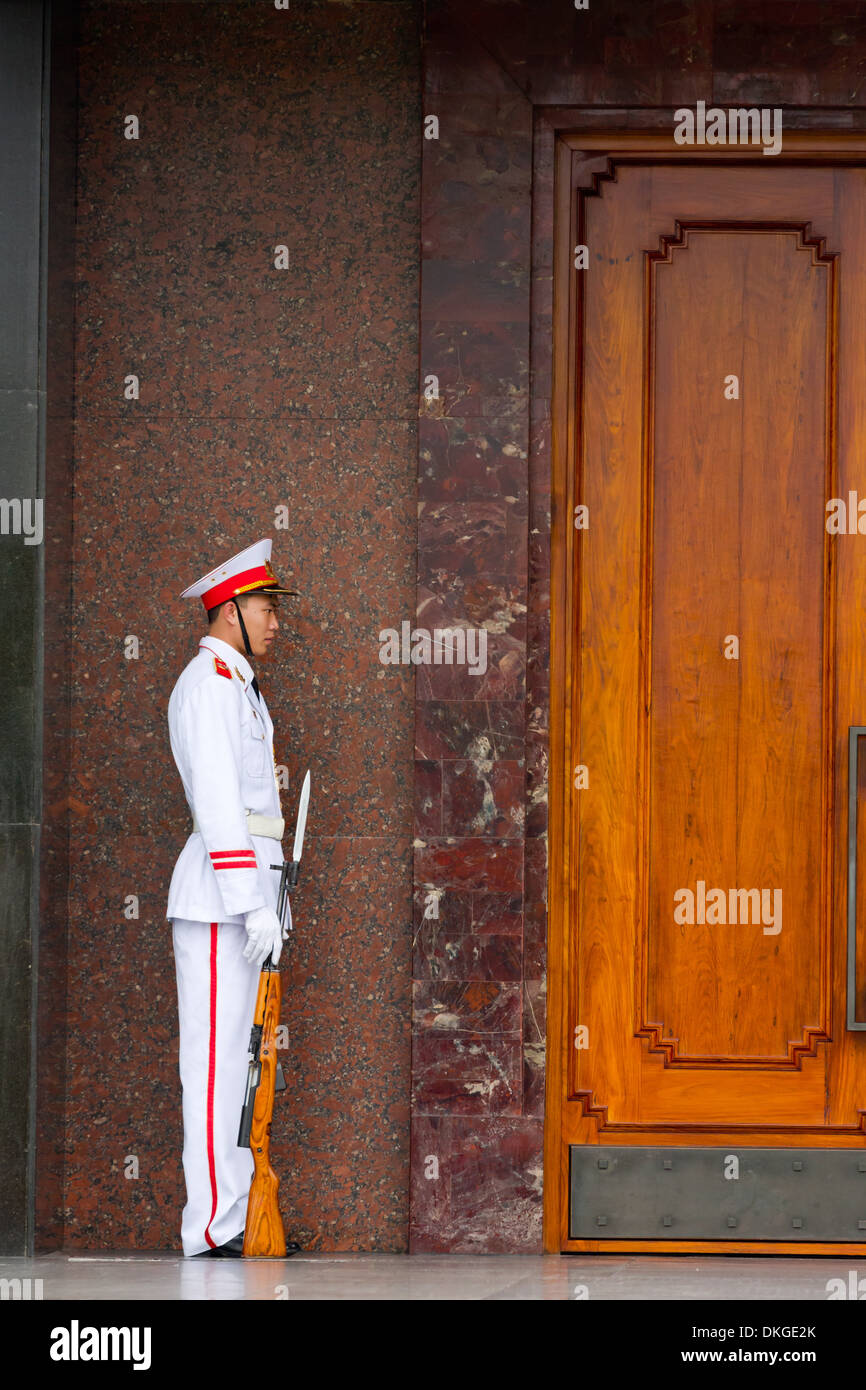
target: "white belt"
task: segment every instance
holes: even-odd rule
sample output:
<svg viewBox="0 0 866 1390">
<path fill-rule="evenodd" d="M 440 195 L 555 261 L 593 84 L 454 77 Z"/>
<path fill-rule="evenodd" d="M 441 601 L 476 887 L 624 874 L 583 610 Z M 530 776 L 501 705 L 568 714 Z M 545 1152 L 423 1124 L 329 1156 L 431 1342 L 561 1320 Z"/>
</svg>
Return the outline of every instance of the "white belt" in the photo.
<svg viewBox="0 0 866 1390">
<path fill-rule="evenodd" d="M 272 817 L 260 814 L 247 810 L 245 813 L 249 835 L 274 839 L 281 842 L 285 832 L 285 822 L 283 817 Z M 194 815 L 192 826 L 193 833 L 198 833 L 201 829 Z"/>
</svg>

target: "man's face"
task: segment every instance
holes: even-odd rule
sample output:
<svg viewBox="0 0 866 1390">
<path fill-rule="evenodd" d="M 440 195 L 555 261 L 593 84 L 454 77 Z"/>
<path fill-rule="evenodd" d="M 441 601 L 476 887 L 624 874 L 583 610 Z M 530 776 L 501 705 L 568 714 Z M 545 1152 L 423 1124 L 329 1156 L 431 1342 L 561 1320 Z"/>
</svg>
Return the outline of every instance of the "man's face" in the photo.
<svg viewBox="0 0 866 1390">
<path fill-rule="evenodd" d="M 269 653 L 279 627 L 277 616 L 278 599 L 273 596 L 251 594 L 242 610 L 243 617 L 253 655 L 257 658 L 264 657 Z M 241 636 L 241 649 L 243 644 Z"/>
</svg>

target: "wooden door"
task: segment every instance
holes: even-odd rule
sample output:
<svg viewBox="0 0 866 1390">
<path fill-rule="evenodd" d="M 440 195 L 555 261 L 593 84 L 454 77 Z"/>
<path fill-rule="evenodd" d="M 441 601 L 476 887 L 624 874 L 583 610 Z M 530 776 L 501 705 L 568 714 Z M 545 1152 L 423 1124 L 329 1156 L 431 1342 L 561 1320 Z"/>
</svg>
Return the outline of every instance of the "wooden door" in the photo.
<svg viewBox="0 0 866 1390">
<path fill-rule="evenodd" d="M 573 136 L 558 142 L 555 299 L 554 492 L 548 1083 L 546 1145 L 546 1243 L 560 1250 L 866 1251 L 866 1032 L 847 1026 L 849 727 L 866 725 L 866 514 L 858 531 L 858 500 L 866 506 L 866 172 L 858 142 L 787 135 L 780 157 L 733 150 L 683 151 L 659 136 L 613 141 Z M 866 907 L 860 902 L 853 1021 L 866 1019 Z M 829 533 L 830 499 L 843 499 L 852 534 Z M 586 270 L 573 265 L 580 244 L 589 250 Z"/>
</svg>

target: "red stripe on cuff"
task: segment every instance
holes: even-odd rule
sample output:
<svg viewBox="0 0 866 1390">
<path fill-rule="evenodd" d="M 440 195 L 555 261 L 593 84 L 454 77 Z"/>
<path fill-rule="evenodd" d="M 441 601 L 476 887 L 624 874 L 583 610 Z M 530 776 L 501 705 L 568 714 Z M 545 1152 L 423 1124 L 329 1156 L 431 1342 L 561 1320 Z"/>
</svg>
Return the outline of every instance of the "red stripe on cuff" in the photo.
<svg viewBox="0 0 866 1390">
<path fill-rule="evenodd" d="M 244 860 L 236 860 L 222 861 L 213 865 L 215 870 L 234 869 L 257 869 L 256 859 Z"/>
<path fill-rule="evenodd" d="M 253 850 L 249 849 L 243 849 L 232 851 L 222 851 L 210 852 L 210 857 L 214 859 L 248 857 L 255 859 L 255 854 Z"/>
</svg>

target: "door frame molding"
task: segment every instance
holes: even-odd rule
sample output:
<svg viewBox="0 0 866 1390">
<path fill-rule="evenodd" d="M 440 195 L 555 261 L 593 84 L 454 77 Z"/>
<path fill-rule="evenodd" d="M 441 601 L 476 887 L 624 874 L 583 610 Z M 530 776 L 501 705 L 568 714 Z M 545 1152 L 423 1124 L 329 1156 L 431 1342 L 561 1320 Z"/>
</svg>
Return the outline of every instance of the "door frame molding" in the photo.
<svg viewBox="0 0 866 1390">
<path fill-rule="evenodd" d="M 572 669 L 579 588 L 575 568 L 573 514 L 576 492 L 574 471 L 570 466 L 580 434 L 580 385 L 575 374 L 583 332 L 578 276 L 572 270 L 572 248 L 582 242 L 572 195 L 574 154 L 593 151 L 611 161 L 654 159 L 658 162 L 765 164 L 761 146 L 678 146 L 673 139 L 672 121 L 667 129 L 580 128 L 587 113 L 558 108 L 540 113 L 553 144 L 553 229 L 551 358 L 550 515 L 550 683 L 547 950 L 547 1012 L 544 1143 L 544 1250 L 560 1253 L 567 1230 L 568 1155 L 562 1143 L 562 1091 L 568 1058 L 565 1030 L 565 973 L 569 963 L 566 927 L 574 908 L 574 892 L 568 903 L 572 814 L 572 777 L 565 761 L 572 746 L 574 711 L 568 674 Z M 866 132 L 821 129 L 824 111 L 787 112 L 790 118 L 814 124 L 814 128 L 786 131 L 782 150 L 773 160 L 802 164 L 866 164 Z M 778 1246 L 766 1246 L 767 1253 L 821 1253 L 816 1244 Z M 756 1243 L 725 1243 L 724 1252 L 759 1251 Z M 719 1243 L 694 1242 L 676 1249 L 719 1250 Z M 838 1245 L 833 1254 L 862 1253 L 863 1248 Z M 665 1243 L 646 1243 L 647 1253 L 665 1253 Z M 613 1253 L 622 1246 L 609 1242 L 603 1248 Z"/>
</svg>

